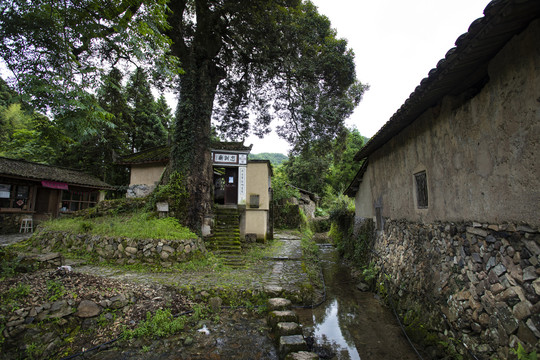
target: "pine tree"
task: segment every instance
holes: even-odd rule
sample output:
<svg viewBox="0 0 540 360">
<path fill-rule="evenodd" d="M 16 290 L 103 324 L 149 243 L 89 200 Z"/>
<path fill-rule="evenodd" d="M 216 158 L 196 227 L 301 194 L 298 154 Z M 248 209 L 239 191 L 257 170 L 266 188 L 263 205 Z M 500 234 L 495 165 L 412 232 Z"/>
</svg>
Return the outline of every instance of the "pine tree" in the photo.
<svg viewBox="0 0 540 360">
<path fill-rule="evenodd" d="M 156 109 L 157 108 L 146 74 L 141 68 L 137 68 L 131 76 L 126 88 L 127 99 L 130 111 L 132 121 L 131 142 L 131 147 L 134 152 L 143 150 L 165 144 L 167 137 L 166 130 L 157 114 Z"/>
</svg>

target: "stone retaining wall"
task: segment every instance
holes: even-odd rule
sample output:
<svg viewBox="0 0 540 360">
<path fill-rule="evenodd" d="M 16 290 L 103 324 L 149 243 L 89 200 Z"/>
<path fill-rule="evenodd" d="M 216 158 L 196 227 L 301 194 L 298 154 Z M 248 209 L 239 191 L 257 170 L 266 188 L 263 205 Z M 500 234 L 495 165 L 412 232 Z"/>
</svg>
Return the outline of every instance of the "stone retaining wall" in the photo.
<svg viewBox="0 0 540 360">
<path fill-rule="evenodd" d="M 465 350 L 456 343 L 463 342 L 476 356 L 504 358 L 512 357 L 509 348 L 515 348 L 520 343 L 529 351 L 540 348 L 540 234 L 537 229 L 515 224 L 443 223 L 425 224 L 386 219 L 384 230 L 377 233 L 375 249 L 379 256 L 373 259 L 389 276 L 388 280 L 395 286 L 389 287 L 399 311 L 412 332 L 435 343 L 444 343 L 452 349 L 465 354 Z"/>
<path fill-rule="evenodd" d="M 22 217 L 28 215 L 21 213 L 4 213 L 0 215 L 0 234 L 10 234 L 19 232 Z"/>
<path fill-rule="evenodd" d="M 60 248 L 64 248 L 78 251 L 85 250 L 90 253 L 95 253 L 102 258 L 110 260 L 115 259 L 120 263 L 134 263 L 138 261 L 148 263 L 160 263 L 164 266 L 167 266 L 174 262 L 189 261 L 196 253 L 205 253 L 206 249 L 203 241 L 199 238 L 182 240 L 140 239 L 121 238 L 87 234 L 76 234 L 54 231 L 41 231 L 33 237 L 34 241 L 44 248 L 43 251 L 48 252 Z"/>
</svg>

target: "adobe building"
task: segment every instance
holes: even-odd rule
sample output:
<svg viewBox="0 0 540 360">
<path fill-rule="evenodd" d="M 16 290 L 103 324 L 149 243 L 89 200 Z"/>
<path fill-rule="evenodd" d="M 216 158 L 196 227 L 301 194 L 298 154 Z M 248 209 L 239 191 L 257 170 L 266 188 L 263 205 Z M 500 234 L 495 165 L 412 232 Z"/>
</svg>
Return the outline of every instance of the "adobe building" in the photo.
<svg viewBox="0 0 540 360">
<path fill-rule="evenodd" d="M 14 233 L 20 230 L 22 219 L 30 219 L 33 227 L 40 222 L 79 210 L 94 206 L 105 197 L 105 191 L 113 188 L 109 185 L 95 177 L 76 170 L 31 162 L 0 157 L 0 234 Z"/>
<path fill-rule="evenodd" d="M 213 142 L 211 152 L 213 167 L 213 196 L 215 207 L 220 208 L 237 209 L 240 216 L 239 229 L 241 238 L 253 237 L 260 241 L 271 238 L 273 234 L 271 213 L 271 184 L 272 168 L 269 160 L 247 160 L 252 146 L 246 147 L 240 142 Z M 169 162 L 170 152 L 170 146 L 162 146 L 122 157 L 117 163 L 127 165 L 131 168 L 130 184 L 127 191 L 126 197 L 141 197 L 150 194 L 161 181 Z M 215 227 L 214 214 L 208 214 L 202 229 L 203 236 L 207 236 L 213 233 Z"/>
<path fill-rule="evenodd" d="M 540 347 L 540 7 L 540 0 L 492 1 L 484 10 L 485 16 L 473 22 L 468 31 L 457 39 L 456 44 L 420 84 L 395 114 L 354 157 L 363 164 L 345 194 L 355 198 L 357 224 L 373 220 L 376 228 L 373 261 L 386 272 L 395 290 L 393 295 L 400 312 L 432 332 L 441 343 L 450 344 L 446 351 L 457 351 L 468 358 L 510 358 L 511 350 L 522 344 L 528 353 Z"/>
</svg>

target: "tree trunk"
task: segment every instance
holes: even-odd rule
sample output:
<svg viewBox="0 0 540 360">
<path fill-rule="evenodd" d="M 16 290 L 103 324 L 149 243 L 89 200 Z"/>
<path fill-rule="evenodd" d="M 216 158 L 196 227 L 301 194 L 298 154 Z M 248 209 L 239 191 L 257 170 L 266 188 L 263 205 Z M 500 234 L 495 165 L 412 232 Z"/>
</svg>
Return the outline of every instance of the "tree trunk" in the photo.
<svg viewBox="0 0 540 360">
<path fill-rule="evenodd" d="M 200 63 L 182 64 L 185 72 L 181 77 L 179 102 L 176 114 L 176 127 L 173 142 L 171 167 L 173 172 L 178 172 L 186 194 L 184 199 L 185 203 L 182 207 L 184 214 L 176 214 L 186 225 L 196 232 L 200 231 L 204 215 L 211 212 L 213 173 L 210 153 L 211 123 L 212 108 L 216 89 L 220 79 L 215 66 L 207 60 Z"/>
</svg>

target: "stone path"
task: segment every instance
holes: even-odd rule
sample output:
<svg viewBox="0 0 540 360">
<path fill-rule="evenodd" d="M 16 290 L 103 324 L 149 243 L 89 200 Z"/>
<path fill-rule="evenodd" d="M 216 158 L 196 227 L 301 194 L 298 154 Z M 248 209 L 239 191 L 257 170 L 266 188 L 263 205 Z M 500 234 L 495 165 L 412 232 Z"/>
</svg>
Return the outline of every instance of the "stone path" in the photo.
<svg viewBox="0 0 540 360">
<path fill-rule="evenodd" d="M 15 233 L 17 234 L 1 235 L 0 236 L 0 246 L 5 246 L 13 244 L 27 239 L 33 235 L 33 233 Z"/>
<path fill-rule="evenodd" d="M 150 273 L 103 266 L 89 265 L 81 265 L 76 262 L 70 264 L 74 271 L 107 277 L 115 279 L 139 283 L 147 283 L 156 282 L 166 285 L 181 288 L 189 286 L 194 286 L 199 290 L 222 287 L 227 288 L 231 286 L 240 289 L 249 289 L 270 292 L 274 289 L 279 293 L 279 289 L 293 298 L 301 299 L 300 288 L 310 281 L 302 266 L 302 256 L 301 241 L 298 236 L 279 232 L 275 234 L 275 240 L 282 243 L 272 247 L 273 251 L 256 264 L 248 264 L 245 268 L 231 269 L 208 269 L 204 271 L 192 271 L 157 273 Z"/>
</svg>

